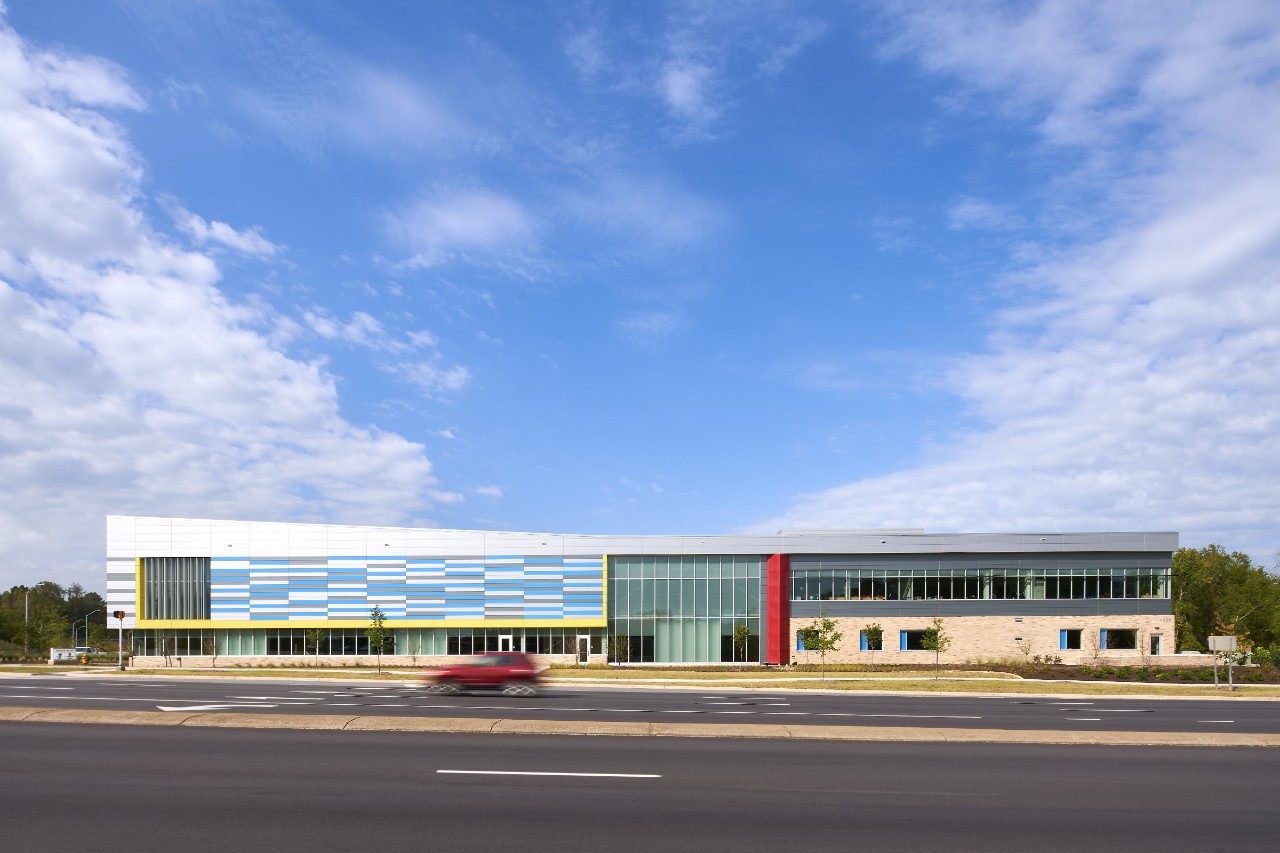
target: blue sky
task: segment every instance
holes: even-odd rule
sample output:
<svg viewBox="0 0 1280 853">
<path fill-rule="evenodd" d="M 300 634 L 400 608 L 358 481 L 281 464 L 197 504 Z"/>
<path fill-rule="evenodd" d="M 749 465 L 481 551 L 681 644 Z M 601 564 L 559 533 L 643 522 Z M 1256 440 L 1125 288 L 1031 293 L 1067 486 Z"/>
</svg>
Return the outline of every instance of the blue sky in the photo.
<svg viewBox="0 0 1280 853">
<path fill-rule="evenodd" d="M 1216 540 L 1269 561 L 1279 544 L 1280 228 L 1274 199 L 1280 194 L 1280 16 L 1270 4 L 1179 4 L 491 3 L 9 3 L 0 18 L 0 313 L 9 328 L 0 352 L 0 472 L 13 487 L 0 503 L 0 584 L 45 576 L 96 581 L 106 512 L 596 532 L 709 532 L 811 527 L 919 526 L 942 530 L 1177 529 L 1189 545 Z"/>
</svg>

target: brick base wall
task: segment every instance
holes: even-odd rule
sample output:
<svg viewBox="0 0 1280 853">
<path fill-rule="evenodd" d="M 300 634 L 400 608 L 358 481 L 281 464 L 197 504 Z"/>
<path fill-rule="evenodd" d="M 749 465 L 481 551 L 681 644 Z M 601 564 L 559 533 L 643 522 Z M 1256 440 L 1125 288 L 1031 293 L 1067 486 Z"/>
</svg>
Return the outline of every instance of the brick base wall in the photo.
<svg viewBox="0 0 1280 853">
<path fill-rule="evenodd" d="M 1118 664 L 1140 664 L 1151 634 L 1161 634 L 1164 654 L 1158 657 L 1145 656 L 1146 663 L 1168 665 L 1204 665 L 1212 661 L 1206 656 L 1179 656 L 1175 654 L 1174 617 L 1170 615 L 1146 616 L 1098 616 L 1076 617 L 1050 616 L 977 616 L 943 617 L 943 632 L 952 638 L 949 648 L 939 659 L 947 663 L 976 663 L 999 660 L 1022 660 L 1031 656 L 1058 656 L 1067 664 L 1109 663 Z M 932 617 L 892 617 L 881 619 L 859 617 L 833 619 L 843 636 L 836 650 L 825 655 L 828 663 L 905 664 L 933 664 L 933 652 L 899 650 L 899 631 L 904 630 L 922 630 L 932 627 Z M 1101 629 L 1137 629 L 1139 650 L 1094 650 L 1090 639 L 1096 640 Z M 792 663 L 818 664 L 819 653 L 796 650 L 795 632 L 813 623 L 812 619 L 792 619 L 790 642 Z M 883 651 L 859 651 L 859 632 L 873 621 L 883 629 Z M 1079 629 L 1082 633 L 1082 649 L 1076 651 L 1059 649 L 1060 629 Z M 1020 647 L 1022 641 L 1031 644 L 1027 653 Z"/>
</svg>

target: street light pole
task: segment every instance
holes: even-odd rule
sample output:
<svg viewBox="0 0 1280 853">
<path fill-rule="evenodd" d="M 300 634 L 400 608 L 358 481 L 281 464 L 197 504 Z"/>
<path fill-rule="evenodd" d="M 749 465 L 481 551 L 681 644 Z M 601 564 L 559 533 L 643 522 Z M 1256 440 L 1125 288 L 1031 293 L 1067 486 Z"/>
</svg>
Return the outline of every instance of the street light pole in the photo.
<svg viewBox="0 0 1280 853">
<path fill-rule="evenodd" d="M 24 586 L 24 657 L 28 654 L 29 650 L 29 595 L 30 589 Z"/>
</svg>

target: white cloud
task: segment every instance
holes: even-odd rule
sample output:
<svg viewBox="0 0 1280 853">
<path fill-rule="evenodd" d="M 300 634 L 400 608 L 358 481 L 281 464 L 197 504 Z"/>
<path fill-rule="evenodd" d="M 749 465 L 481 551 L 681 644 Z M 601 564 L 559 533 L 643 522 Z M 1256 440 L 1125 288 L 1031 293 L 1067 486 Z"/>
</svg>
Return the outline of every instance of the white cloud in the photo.
<svg viewBox="0 0 1280 853">
<path fill-rule="evenodd" d="M 662 71 L 659 82 L 660 92 L 669 110 L 677 117 L 698 126 L 703 126 L 715 120 L 719 110 L 710 102 L 708 89 L 711 83 L 711 68 L 704 64 L 686 59 L 668 61 Z"/>
<path fill-rule="evenodd" d="M 987 200 L 969 197 L 960 200 L 950 207 L 947 213 L 948 227 L 952 230 L 978 230 L 997 231 L 1013 229 L 1022 226 L 1021 219 L 1012 206 L 997 203 Z"/>
<path fill-rule="evenodd" d="M 317 363 L 301 361 L 278 348 L 275 336 L 281 325 L 260 302 L 236 303 L 220 291 L 218 265 L 209 255 L 179 249 L 153 230 L 138 207 L 143 168 L 120 128 L 91 107 L 140 106 L 122 76 L 106 63 L 34 51 L 0 21 L 0 314 L 6 326 L 0 341 L 0 541 L 0 585 L 46 577 L 100 585 L 103 516 L 109 512 L 228 517 L 265 517 L 391 523 L 420 519 L 439 491 L 423 447 L 398 435 L 343 419 L 334 379 Z"/>
<path fill-rule="evenodd" d="M 260 228 L 254 227 L 243 230 L 237 230 L 228 224 L 220 221 L 208 221 L 175 203 L 170 205 L 170 213 L 178 229 L 188 235 L 197 245 L 217 244 L 247 255 L 264 259 L 269 259 L 279 253 L 283 248 L 264 237 Z"/>
<path fill-rule="evenodd" d="M 512 198 L 486 189 L 438 192 L 388 215 L 386 221 L 389 235 L 414 253 L 405 263 L 411 267 L 429 267 L 456 261 L 497 262 L 520 259 L 532 249 L 536 241 L 536 223 L 524 206 Z"/>
<path fill-rule="evenodd" d="M 392 365 L 388 370 L 413 384 L 429 395 L 451 394 L 460 391 L 470 382 L 471 376 L 470 371 L 463 365 L 444 365 L 439 358 L 409 362 Z"/>
<path fill-rule="evenodd" d="M 643 253 L 650 254 L 653 250 L 676 251 L 708 240 L 724 230 L 728 217 L 722 207 L 710 199 L 659 176 L 612 173 L 595 176 L 590 190 L 567 193 L 564 197 L 565 209 L 569 216 L 586 226 L 606 231 Z"/>
<path fill-rule="evenodd" d="M 473 488 L 473 490 L 477 495 L 488 498 L 492 500 L 499 500 L 504 496 L 504 492 L 502 488 L 496 485 L 484 485 Z"/>
<path fill-rule="evenodd" d="M 616 326 L 623 337 L 632 344 L 644 347 L 655 347 L 665 344 L 690 325 L 687 316 L 677 311 L 643 311 L 622 318 L 616 321 Z"/>
<path fill-rule="evenodd" d="M 987 428 L 957 435 L 931 450 L 919 465 L 889 476 L 863 479 L 803 498 L 768 527 L 920 525 L 943 529 L 1178 529 L 1192 545 L 1214 539 L 1269 559 L 1280 542 L 1280 370 L 1280 135 L 1280 89 L 1280 10 L 1267 3 L 1218 5 L 1210 16 L 1191 6 L 1096 3 L 977 10 L 966 6 L 905 13 L 896 49 L 932 70 L 955 76 L 978 100 L 990 94 L 1009 120 L 1033 121 L 1047 143 L 1071 146 L 1085 155 L 1072 180 L 1096 200 L 1088 213 L 1110 229 L 1012 271 L 997 286 L 1024 295 L 1023 303 L 997 316 L 987 351 L 956 363 L 949 378 Z"/>
</svg>

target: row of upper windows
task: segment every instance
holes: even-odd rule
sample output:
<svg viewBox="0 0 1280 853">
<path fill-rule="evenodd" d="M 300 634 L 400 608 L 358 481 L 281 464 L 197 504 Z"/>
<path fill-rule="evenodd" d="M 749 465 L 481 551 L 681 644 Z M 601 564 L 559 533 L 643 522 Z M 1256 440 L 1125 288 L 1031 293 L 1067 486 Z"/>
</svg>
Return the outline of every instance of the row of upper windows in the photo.
<svg viewBox="0 0 1280 853">
<path fill-rule="evenodd" d="M 1038 570 L 952 570 L 896 569 L 886 570 L 830 569 L 794 571 L 791 576 L 791 599 L 798 601 L 831 600 L 974 600 L 1041 599 L 1054 600 L 1136 598 L 1168 598 L 1170 586 L 1168 569 L 1090 569 L 1088 574 Z"/>
</svg>

